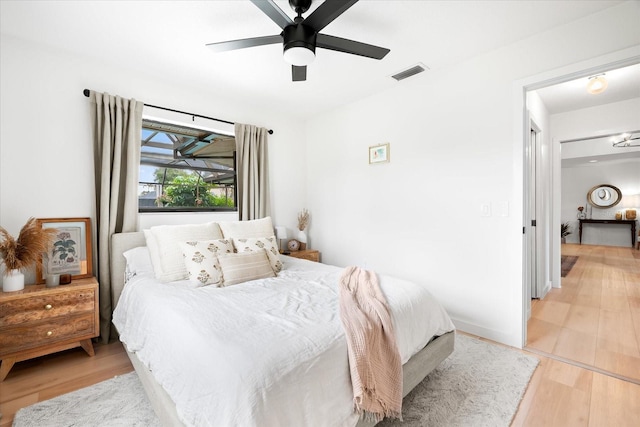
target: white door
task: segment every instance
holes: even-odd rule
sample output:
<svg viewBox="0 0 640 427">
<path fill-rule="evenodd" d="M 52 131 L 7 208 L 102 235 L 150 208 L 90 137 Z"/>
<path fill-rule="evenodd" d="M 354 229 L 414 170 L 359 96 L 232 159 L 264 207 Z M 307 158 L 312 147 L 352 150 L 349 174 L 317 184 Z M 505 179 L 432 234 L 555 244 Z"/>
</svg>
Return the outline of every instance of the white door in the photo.
<svg viewBox="0 0 640 427">
<path fill-rule="evenodd" d="M 539 252 L 544 250 L 543 230 L 539 227 L 538 221 L 543 220 L 544 215 L 541 197 L 543 197 L 541 173 L 542 160 L 540 128 L 530 119 L 530 128 L 528 145 L 527 149 L 528 161 L 528 176 L 529 204 L 528 208 L 529 214 L 529 233 L 527 233 L 527 248 L 529 256 L 528 269 L 531 294 L 531 298 L 544 298 L 548 290 L 545 284 L 546 278 L 544 267 L 544 255 Z"/>
<path fill-rule="evenodd" d="M 536 215 L 536 156 L 536 133 L 534 129 L 530 129 L 529 136 L 528 150 L 529 170 L 529 231 L 527 241 L 528 241 L 529 263 L 529 275 L 531 290 L 531 298 L 539 298 L 538 294 L 537 277 L 537 260 Z"/>
</svg>

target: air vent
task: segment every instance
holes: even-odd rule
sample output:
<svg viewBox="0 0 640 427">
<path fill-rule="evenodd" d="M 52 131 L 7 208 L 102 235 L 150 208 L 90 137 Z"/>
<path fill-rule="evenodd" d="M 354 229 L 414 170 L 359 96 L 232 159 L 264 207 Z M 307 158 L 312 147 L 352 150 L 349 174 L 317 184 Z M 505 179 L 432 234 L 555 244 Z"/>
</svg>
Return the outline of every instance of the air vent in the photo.
<svg viewBox="0 0 640 427">
<path fill-rule="evenodd" d="M 398 81 L 402 80 L 420 73 L 423 72 L 429 68 L 424 65 L 425 64 L 418 64 L 416 65 L 411 67 L 396 74 L 391 76 L 393 78 Z"/>
</svg>

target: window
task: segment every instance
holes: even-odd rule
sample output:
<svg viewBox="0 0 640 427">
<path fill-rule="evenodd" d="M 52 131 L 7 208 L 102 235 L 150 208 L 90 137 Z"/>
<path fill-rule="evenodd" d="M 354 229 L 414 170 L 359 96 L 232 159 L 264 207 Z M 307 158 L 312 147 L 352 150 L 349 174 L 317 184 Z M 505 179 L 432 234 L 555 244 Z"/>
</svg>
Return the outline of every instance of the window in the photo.
<svg viewBox="0 0 640 427">
<path fill-rule="evenodd" d="M 139 212 L 196 211 L 222 211 L 236 210 L 235 137 L 214 131 L 156 120 L 143 119 L 141 138 L 141 152 L 139 182 Z"/>
</svg>

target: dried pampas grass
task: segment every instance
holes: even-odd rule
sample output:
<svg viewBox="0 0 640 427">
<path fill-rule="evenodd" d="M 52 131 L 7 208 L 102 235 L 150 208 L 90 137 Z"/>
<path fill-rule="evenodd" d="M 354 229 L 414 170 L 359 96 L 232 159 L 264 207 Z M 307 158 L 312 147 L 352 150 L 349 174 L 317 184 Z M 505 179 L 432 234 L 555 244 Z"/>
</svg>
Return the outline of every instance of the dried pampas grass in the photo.
<svg viewBox="0 0 640 427">
<path fill-rule="evenodd" d="M 307 209 L 303 209 L 298 215 L 298 228 L 301 232 L 302 231 L 308 226 L 310 218 L 310 215 Z"/>
<path fill-rule="evenodd" d="M 0 256 L 6 266 L 7 270 L 23 270 L 35 264 L 48 249 L 57 230 L 53 228 L 45 229 L 38 224 L 35 218 L 30 218 L 22 228 L 17 239 L 15 239 L 2 227 L 0 227 L 0 235 L 3 240 L 0 244 Z"/>
</svg>

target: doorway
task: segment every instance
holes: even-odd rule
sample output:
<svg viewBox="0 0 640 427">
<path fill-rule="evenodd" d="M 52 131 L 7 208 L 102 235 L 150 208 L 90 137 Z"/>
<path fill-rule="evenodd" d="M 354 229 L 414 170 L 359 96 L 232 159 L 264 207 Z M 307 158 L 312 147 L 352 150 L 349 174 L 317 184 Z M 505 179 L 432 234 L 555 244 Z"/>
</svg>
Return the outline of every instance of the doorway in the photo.
<svg viewBox="0 0 640 427">
<path fill-rule="evenodd" d="M 571 214 L 575 221 L 578 204 L 568 209 L 576 211 L 567 213 L 567 208 L 561 206 L 561 190 L 562 180 L 560 139 L 549 138 L 549 152 L 553 154 L 547 158 L 537 153 L 544 150 L 545 132 L 553 133 L 554 120 L 539 118 L 541 114 L 529 111 L 525 125 L 525 175 L 524 179 L 525 197 L 525 240 L 524 263 L 527 303 L 538 296 L 525 318 L 525 345 L 527 349 L 606 373 L 640 382 L 640 356 L 640 309 L 637 316 L 631 311 L 614 310 L 624 304 L 621 293 L 637 298 L 636 289 L 640 289 L 640 283 L 636 283 L 640 257 L 629 248 L 578 245 L 577 241 L 565 246 L 560 246 L 560 223 Z M 610 64 L 583 72 L 580 76 L 560 77 L 552 84 L 527 91 L 527 108 L 531 108 L 529 95 L 544 87 L 580 80 L 586 82 L 590 74 L 612 71 L 622 67 Z M 569 277 L 560 279 L 561 256 L 566 253 L 577 255 L 580 260 Z M 550 171 L 549 186 L 541 185 L 541 168 Z M 546 214 L 548 219 L 548 236 L 541 232 L 540 221 Z M 640 61 L 636 56 L 623 66 L 635 65 Z M 635 331 L 633 336 L 627 332 L 623 341 L 620 330 Z M 544 281 L 554 285 L 547 295 Z M 628 283 L 620 284 L 619 277 L 630 278 Z M 636 114 L 640 117 L 640 94 L 637 106 Z M 609 293 L 616 293 L 615 298 L 609 298 Z M 540 124 L 536 130 L 530 123 Z M 619 131 L 621 125 L 617 123 L 614 127 Z M 637 165 L 640 170 L 640 154 Z M 634 303 L 627 301 L 628 307 Z"/>
</svg>

